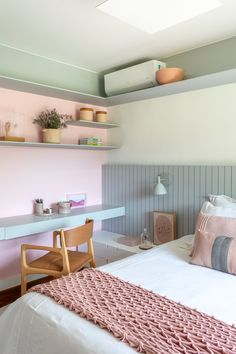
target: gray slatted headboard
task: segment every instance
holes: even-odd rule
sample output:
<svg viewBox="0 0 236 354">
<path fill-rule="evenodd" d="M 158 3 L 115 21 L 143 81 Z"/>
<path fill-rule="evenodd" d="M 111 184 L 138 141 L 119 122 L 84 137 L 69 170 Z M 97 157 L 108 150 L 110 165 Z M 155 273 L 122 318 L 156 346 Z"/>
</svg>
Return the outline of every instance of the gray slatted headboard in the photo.
<svg viewBox="0 0 236 354">
<path fill-rule="evenodd" d="M 103 203 L 126 206 L 126 216 L 109 220 L 103 221 L 103 229 L 109 231 L 129 235 L 139 235 L 145 226 L 153 235 L 153 216 L 152 212 L 155 210 L 164 211 L 172 211 L 177 213 L 177 236 L 180 237 L 184 235 L 194 233 L 195 221 L 201 205 L 209 193 L 218 194 L 225 194 L 231 196 L 236 197 L 236 166 L 162 166 L 140 165 L 104 165 L 102 169 L 102 193 Z M 167 187 L 168 194 L 163 196 L 153 196 L 153 188 L 158 174 L 163 175 L 168 175 L 170 183 Z"/>
</svg>

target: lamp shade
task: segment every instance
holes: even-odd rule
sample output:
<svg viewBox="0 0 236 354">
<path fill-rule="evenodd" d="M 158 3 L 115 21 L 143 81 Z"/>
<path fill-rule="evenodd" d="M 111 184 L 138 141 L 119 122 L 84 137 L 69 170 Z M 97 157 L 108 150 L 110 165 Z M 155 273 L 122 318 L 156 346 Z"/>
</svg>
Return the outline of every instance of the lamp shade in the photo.
<svg viewBox="0 0 236 354">
<path fill-rule="evenodd" d="M 160 176 L 158 176 L 157 184 L 155 185 L 154 190 L 154 195 L 163 195 L 167 194 L 167 191 L 165 187 L 161 182 Z"/>
</svg>

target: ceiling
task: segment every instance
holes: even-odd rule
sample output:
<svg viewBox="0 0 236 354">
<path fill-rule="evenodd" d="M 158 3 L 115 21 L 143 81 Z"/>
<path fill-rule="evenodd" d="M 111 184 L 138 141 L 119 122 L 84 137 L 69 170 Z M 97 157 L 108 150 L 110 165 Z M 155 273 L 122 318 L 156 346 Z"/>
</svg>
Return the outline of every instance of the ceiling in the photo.
<svg viewBox="0 0 236 354">
<path fill-rule="evenodd" d="M 130 63 L 146 59 L 158 59 L 199 47 L 234 36 L 236 32 L 236 0 L 221 0 L 223 6 L 203 15 L 155 34 L 148 34 L 116 19 L 96 9 L 96 6 L 105 0 L 0 0 L 0 43 L 39 55 L 91 70 L 101 72 Z"/>
</svg>

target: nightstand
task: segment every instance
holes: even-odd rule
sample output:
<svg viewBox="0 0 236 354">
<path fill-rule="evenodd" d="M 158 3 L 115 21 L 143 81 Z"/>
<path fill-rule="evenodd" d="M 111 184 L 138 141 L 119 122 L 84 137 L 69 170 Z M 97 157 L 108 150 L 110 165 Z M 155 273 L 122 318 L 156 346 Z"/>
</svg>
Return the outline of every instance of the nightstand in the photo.
<svg viewBox="0 0 236 354">
<path fill-rule="evenodd" d="M 131 247 L 117 242 L 118 239 L 126 235 L 123 235 L 106 231 L 99 231 L 94 233 L 93 238 L 94 251 L 95 255 L 96 261 L 97 266 L 99 266 L 119 260 L 125 258 L 134 254 L 137 254 L 145 251 L 141 250 L 138 246 Z"/>
</svg>

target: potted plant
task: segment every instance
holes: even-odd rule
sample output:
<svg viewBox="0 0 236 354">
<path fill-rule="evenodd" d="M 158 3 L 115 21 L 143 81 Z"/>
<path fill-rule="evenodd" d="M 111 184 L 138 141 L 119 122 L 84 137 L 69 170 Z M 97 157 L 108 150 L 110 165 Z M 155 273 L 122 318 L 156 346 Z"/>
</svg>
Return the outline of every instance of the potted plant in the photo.
<svg viewBox="0 0 236 354">
<path fill-rule="evenodd" d="M 60 114 L 56 111 L 55 107 L 54 109 L 41 112 L 33 121 L 34 124 L 38 124 L 42 129 L 43 142 L 46 143 L 60 143 L 61 128 L 63 128 L 67 127 L 66 122 L 66 121 L 71 119 L 73 118 L 69 115 L 64 114 Z"/>
</svg>

